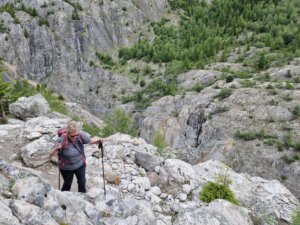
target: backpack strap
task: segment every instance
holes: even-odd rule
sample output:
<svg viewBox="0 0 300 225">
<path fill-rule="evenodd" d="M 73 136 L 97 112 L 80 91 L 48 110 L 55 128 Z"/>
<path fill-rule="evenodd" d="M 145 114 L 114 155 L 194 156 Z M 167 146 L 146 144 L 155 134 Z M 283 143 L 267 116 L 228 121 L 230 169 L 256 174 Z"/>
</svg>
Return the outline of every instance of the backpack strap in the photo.
<svg viewBox="0 0 300 225">
<path fill-rule="evenodd" d="M 81 134 L 79 133 L 76 138 L 75 143 L 70 140 L 67 134 L 68 133 L 64 133 L 60 135 L 63 137 L 62 148 L 60 151 L 59 155 L 60 167 L 61 168 L 63 168 L 64 164 L 64 158 L 62 157 L 63 151 L 64 150 L 68 147 L 69 144 L 72 144 L 75 148 L 82 156 L 82 158 L 85 164 L 86 164 L 86 159 L 85 155 L 84 148 L 83 138 Z"/>
</svg>

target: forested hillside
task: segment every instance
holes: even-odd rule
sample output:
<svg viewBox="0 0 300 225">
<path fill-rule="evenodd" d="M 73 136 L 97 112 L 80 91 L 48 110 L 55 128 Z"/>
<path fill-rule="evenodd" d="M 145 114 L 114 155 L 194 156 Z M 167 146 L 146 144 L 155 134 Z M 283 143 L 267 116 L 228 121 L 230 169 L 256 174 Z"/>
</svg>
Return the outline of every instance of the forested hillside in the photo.
<svg viewBox="0 0 300 225">
<path fill-rule="evenodd" d="M 209 3 L 205 1 L 195 0 L 186 1 L 184 0 L 171 0 L 169 5 L 180 17 L 179 21 L 174 21 L 174 19 L 164 18 L 158 23 L 150 23 L 156 36 L 153 40 L 142 39 L 131 48 L 122 48 L 119 52 L 119 57 L 126 61 L 132 59 L 140 60 L 157 64 L 161 67 L 165 67 L 162 73 L 155 73 L 162 81 L 156 81 L 146 86 L 146 91 L 138 92 L 133 98 L 124 100 L 134 100 L 138 102 L 145 102 L 140 106 L 147 106 L 151 100 L 168 94 L 172 94 L 176 93 L 176 76 L 181 73 L 193 69 L 203 69 L 205 65 L 216 62 L 226 62 L 229 56 L 233 53 L 237 55 L 233 62 L 237 63 L 241 63 L 245 66 L 249 66 L 252 73 L 259 73 L 271 67 L 276 67 L 281 66 L 290 62 L 292 58 L 300 56 L 300 2 L 296 0 L 258 0 L 254 1 L 246 0 L 215 0 Z M 253 52 L 255 47 L 255 57 L 249 57 Z M 161 90 L 156 97 L 154 92 Z M 163 81 L 167 84 L 157 85 Z M 244 76 L 239 74 L 234 74 L 234 76 Z M 144 72 L 146 75 L 151 73 Z M 157 87 L 156 91 L 153 86 Z"/>
</svg>

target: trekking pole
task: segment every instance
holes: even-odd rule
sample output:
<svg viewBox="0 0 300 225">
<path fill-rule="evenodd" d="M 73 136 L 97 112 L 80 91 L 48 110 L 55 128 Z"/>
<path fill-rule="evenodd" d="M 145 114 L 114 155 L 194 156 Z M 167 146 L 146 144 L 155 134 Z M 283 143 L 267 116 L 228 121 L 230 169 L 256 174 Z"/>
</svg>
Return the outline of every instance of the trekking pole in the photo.
<svg viewBox="0 0 300 225">
<path fill-rule="evenodd" d="M 103 143 L 101 142 L 99 142 L 98 147 L 98 149 L 101 149 L 102 166 L 103 177 L 104 189 L 104 196 L 106 196 L 105 180 L 104 173 L 104 152 Z"/>
<path fill-rule="evenodd" d="M 58 168 L 58 174 L 59 172 L 58 181 L 58 190 L 60 190 L 60 168 Z"/>
</svg>

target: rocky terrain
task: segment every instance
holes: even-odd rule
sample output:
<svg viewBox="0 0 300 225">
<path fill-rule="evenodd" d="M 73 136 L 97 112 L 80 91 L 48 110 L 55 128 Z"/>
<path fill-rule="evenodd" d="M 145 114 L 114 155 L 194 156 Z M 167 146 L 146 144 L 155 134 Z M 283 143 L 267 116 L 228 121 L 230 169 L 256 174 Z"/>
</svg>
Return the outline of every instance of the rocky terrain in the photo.
<svg viewBox="0 0 300 225">
<path fill-rule="evenodd" d="M 145 111 L 139 121 L 141 131 L 140 136 L 148 142 L 152 142 L 155 135 L 161 130 L 167 143 L 174 151 L 178 153 L 180 158 L 193 164 L 204 162 L 209 159 L 216 159 L 231 166 L 235 171 L 248 173 L 255 176 L 259 176 L 269 179 L 279 179 L 299 198 L 300 163 L 298 159 L 299 151 L 297 144 L 300 136 L 299 123 L 299 116 L 297 112 L 300 102 L 299 84 L 293 84 L 292 88 L 287 88 L 288 83 L 300 75 L 300 61 L 296 59 L 291 65 L 269 70 L 270 77 L 265 81 L 258 80 L 255 76 L 248 80 L 236 78 L 229 82 L 222 78 L 222 73 L 217 70 L 195 70 L 179 76 L 180 85 L 187 89 L 199 84 L 204 85 L 212 81 L 216 83 L 200 90 L 202 92 L 189 91 L 182 95 L 166 96 L 155 102 Z M 217 64 L 210 67 L 216 69 L 221 67 Z M 287 76 L 287 71 L 291 71 L 291 77 Z M 226 64 L 233 67 L 237 65 Z"/>
<path fill-rule="evenodd" d="M 286 12 L 283 7 L 274 13 L 283 20 L 277 21 L 272 32 L 266 32 L 268 21 L 258 21 L 247 24 L 255 31 L 241 33 L 236 41 L 242 45 L 232 49 L 222 49 L 212 60 L 202 61 L 160 61 L 156 50 L 157 61 L 153 61 L 145 54 L 143 58 L 118 56 L 119 47 L 129 47 L 147 37 L 150 42 L 135 49 L 142 54 L 147 51 L 148 44 L 172 36 L 176 30 L 172 25 L 178 26 L 189 20 L 183 9 L 174 9 L 174 1 L 160 0 L 134 0 L 130 1 L 112 0 L 1 0 L 0 5 L 0 74 L 6 82 L 26 78 L 34 86 L 43 84 L 64 99 L 69 117 L 51 110 L 46 100 L 40 95 L 20 99 L 9 107 L 12 117 L 6 124 L 0 126 L 0 224 L 167 224 L 244 225 L 289 224 L 300 200 L 300 129 L 300 65 L 299 50 L 290 51 L 291 45 L 295 46 L 296 33 L 286 33 L 292 26 L 282 29 Z M 104 164 L 107 186 L 107 196 L 103 191 L 102 169 L 97 146 L 86 146 L 88 161 L 88 194 L 77 194 L 75 183 L 71 193 L 62 193 L 57 190 L 58 183 L 56 158 L 49 159 L 49 150 L 53 145 L 57 129 L 65 125 L 72 117 L 99 128 L 103 128 L 105 115 L 118 107 L 135 112 L 139 138 L 117 133 L 104 140 L 105 153 Z M 205 184 L 225 174 L 232 182 L 230 186 L 240 204 L 236 205 L 224 200 L 216 200 L 209 204 L 202 202 L 198 197 Z M 151 98 L 152 90 L 155 101 L 140 110 L 135 104 Z M 166 72 L 180 68 L 180 63 L 187 64 L 187 71 L 178 75 Z M 207 46 L 200 45 L 185 51 L 195 55 L 201 47 L 214 50 L 208 41 Z M 166 82 L 157 89 L 146 89 L 157 79 Z M 182 52 L 167 42 L 168 53 Z M 153 147 L 159 134 L 164 147 Z M 162 98 L 155 96 L 159 91 L 168 93 Z M 176 91 L 171 91 L 173 83 L 176 83 Z M 265 46 L 264 40 L 269 40 L 271 45 Z M 128 101 L 123 101 L 123 97 L 132 98 Z M 189 45 L 193 42 L 179 43 Z M 151 22 L 160 22 L 157 26 Z M 154 35 L 156 29 L 161 32 Z"/>
<path fill-rule="evenodd" d="M 84 194 L 73 192 L 61 192 L 57 190 L 57 168 L 55 164 L 56 158 L 49 159 L 49 150 L 53 145 L 53 139 L 58 128 L 68 122 L 70 118 L 49 111 L 45 112 L 48 103 L 40 100 L 36 107 L 26 107 L 42 97 L 38 95 L 26 101 L 22 99 L 10 106 L 11 112 L 17 114 L 22 107 L 24 115 L 28 115 L 25 120 L 10 119 L 8 124 L 0 126 L 1 151 L 0 170 L 0 198 L 1 224 L 129 224 L 177 224 L 216 224 L 241 225 L 264 224 L 269 221 L 278 222 L 282 224 L 289 224 L 293 214 L 299 204 L 297 198 L 277 180 L 266 180 L 259 177 L 253 177 L 247 174 L 239 174 L 217 160 L 210 160 L 192 165 L 178 159 L 167 159 L 157 156 L 157 148 L 148 144 L 141 138 L 133 138 L 127 135 L 116 134 L 105 139 L 104 144 L 105 153 L 104 162 L 106 185 L 106 195 L 104 195 L 101 162 L 99 158 L 99 151 L 95 145 L 86 146 L 87 164 L 87 182 L 88 192 Z M 201 201 L 198 196 L 205 184 L 210 181 L 215 181 L 218 176 L 224 174 L 233 181 L 230 186 L 239 202 L 238 206 L 224 200 L 216 200 L 208 204 Z"/>
</svg>

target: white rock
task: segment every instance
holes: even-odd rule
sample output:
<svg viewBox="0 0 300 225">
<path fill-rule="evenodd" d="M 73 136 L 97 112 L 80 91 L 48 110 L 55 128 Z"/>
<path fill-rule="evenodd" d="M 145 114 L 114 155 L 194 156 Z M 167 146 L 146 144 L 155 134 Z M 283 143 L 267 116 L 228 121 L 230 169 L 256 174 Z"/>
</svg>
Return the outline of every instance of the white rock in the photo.
<svg viewBox="0 0 300 225">
<path fill-rule="evenodd" d="M 179 196 L 178 194 L 177 199 L 180 199 L 178 200 L 182 202 L 186 201 L 187 197 L 187 194 L 183 193 L 179 193 Z"/>
<path fill-rule="evenodd" d="M 143 188 L 145 190 L 149 190 L 151 188 L 151 184 L 149 178 L 147 177 L 135 177 L 133 181 L 132 182 L 139 187 Z"/>
<path fill-rule="evenodd" d="M 39 132 L 31 132 L 30 134 L 26 136 L 28 140 L 29 139 L 31 141 L 37 139 L 41 137 L 43 135 Z"/>
</svg>

